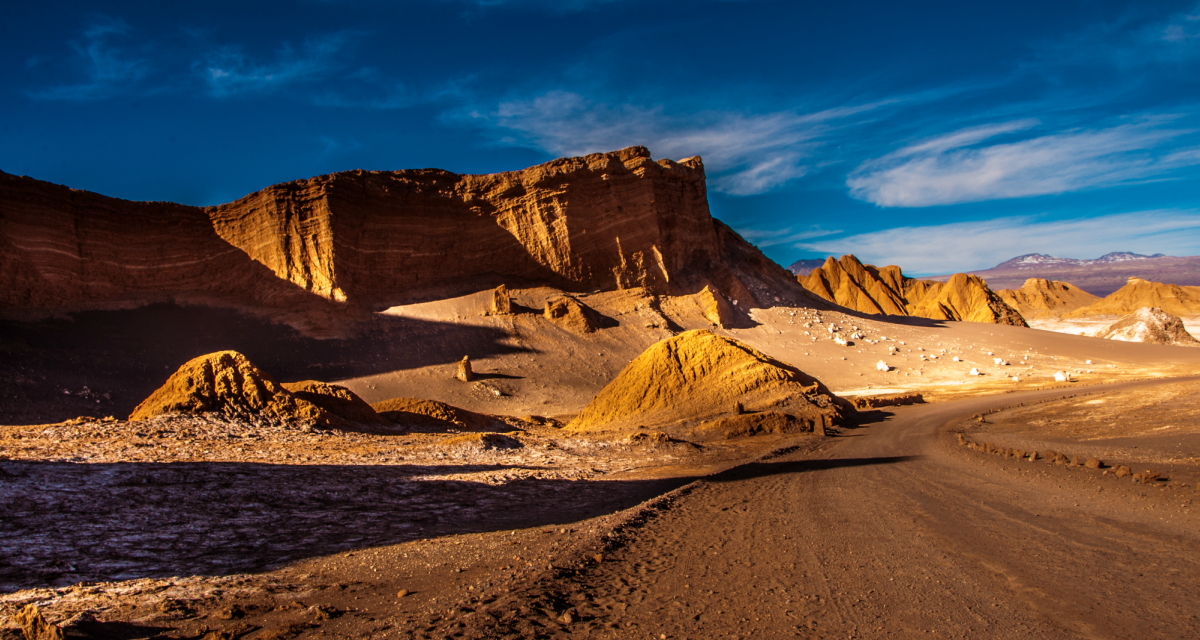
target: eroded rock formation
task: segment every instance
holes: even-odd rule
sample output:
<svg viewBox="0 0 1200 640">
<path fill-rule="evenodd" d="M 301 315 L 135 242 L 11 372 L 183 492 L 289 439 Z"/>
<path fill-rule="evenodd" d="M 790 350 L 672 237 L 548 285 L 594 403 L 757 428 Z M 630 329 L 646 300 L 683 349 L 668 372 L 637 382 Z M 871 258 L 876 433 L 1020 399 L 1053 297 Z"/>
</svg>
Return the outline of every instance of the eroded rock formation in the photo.
<svg viewBox="0 0 1200 640">
<path fill-rule="evenodd" d="M 565 428 L 580 431 L 629 431 L 657 429 L 672 435 L 729 437 L 783 429 L 801 431 L 835 423 L 854 410 L 848 403 L 833 396 L 820 382 L 737 341 L 717 336 L 706 330 L 692 330 L 654 344 L 635 359 L 586 406 Z M 740 402 L 744 413 L 730 413 Z"/>
<path fill-rule="evenodd" d="M 1161 309 L 1148 307 L 1139 309 L 1133 313 L 1122 317 L 1112 325 L 1096 334 L 1096 337 L 1115 340 L 1155 344 L 1199 347 L 1200 342 L 1187 331 L 1181 319 Z"/>
<path fill-rule="evenodd" d="M 839 261 L 829 257 L 823 266 L 813 270 L 809 275 L 797 279 L 805 288 L 826 300 L 863 313 L 913 316 L 941 320 L 965 321 L 1027 326 L 1020 314 L 1009 306 L 978 277 L 957 273 L 946 283 L 905 278 L 898 266 L 875 267 L 861 263 L 854 255 L 843 255 Z"/>
<path fill-rule="evenodd" d="M 300 424 L 306 423 L 326 427 L 346 427 L 356 423 L 381 423 L 381 419 L 357 396 L 343 387 L 312 381 L 283 385 L 236 351 L 221 351 L 194 358 L 183 365 L 159 388 L 134 409 L 129 420 L 142 420 L 173 413 L 219 413 L 229 417 L 243 419 L 264 419 L 269 421 Z"/>
<path fill-rule="evenodd" d="M 1101 316 L 1121 316 L 1133 313 L 1142 308 L 1153 307 L 1172 315 L 1188 317 L 1200 316 L 1200 287 L 1181 286 L 1150 281 L 1131 276 L 1124 287 L 1089 305 L 1064 314 L 1063 318 L 1085 318 Z"/>
<path fill-rule="evenodd" d="M 1006 304 L 1017 311 L 1027 320 L 1046 318 L 1053 318 L 1097 302 L 1101 299 L 1069 283 L 1038 278 L 1028 278 L 1020 289 L 1006 289 L 995 292 Z"/>
<path fill-rule="evenodd" d="M 227 204 L 205 208 L 166 203 L 129 202 L 0 172 L 0 305 L 7 307 L 82 308 L 168 298 L 285 309 L 311 304 L 340 307 L 371 308 L 420 295 L 415 292 L 443 287 L 495 286 L 499 281 L 537 283 L 571 291 L 644 287 L 654 293 L 693 294 L 709 283 L 726 295 L 753 304 L 784 295 L 805 299 L 788 274 L 709 214 L 704 171 L 699 158 L 654 161 L 643 146 L 556 161 L 518 171 L 484 175 L 460 175 L 438 170 L 338 173 L 276 185 Z"/>
</svg>

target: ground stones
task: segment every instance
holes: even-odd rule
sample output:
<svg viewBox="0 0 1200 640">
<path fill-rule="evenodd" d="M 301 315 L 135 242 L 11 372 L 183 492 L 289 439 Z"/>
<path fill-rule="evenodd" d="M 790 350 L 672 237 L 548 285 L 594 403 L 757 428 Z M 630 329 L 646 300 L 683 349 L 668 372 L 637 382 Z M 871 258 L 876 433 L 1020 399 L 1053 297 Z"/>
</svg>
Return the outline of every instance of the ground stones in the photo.
<svg viewBox="0 0 1200 640">
<path fill-rule="evenodd" d="M 1101 460 L 1094 458 L 1089 458 L 1084 464 L 1085 467 L 1092 469 L 1099 469 L 1103 467 L 1103 463 Z"/>
<path fill-rule="evenodd" d="M 1116 471 L 1114 473 L 1115 477 L 1120 478 L 1128 477 L 1132 475 L 1131 469 L 1127 466 L 1122 465 L 1117 467 Z"/>
</svg>

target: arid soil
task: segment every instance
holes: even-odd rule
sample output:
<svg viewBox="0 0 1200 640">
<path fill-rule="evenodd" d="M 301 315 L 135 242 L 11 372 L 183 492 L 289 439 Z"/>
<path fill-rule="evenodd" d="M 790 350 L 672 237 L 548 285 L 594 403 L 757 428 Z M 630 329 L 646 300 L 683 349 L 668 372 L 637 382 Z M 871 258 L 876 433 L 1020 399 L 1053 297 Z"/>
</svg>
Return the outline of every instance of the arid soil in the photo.
<svg viewBox="0 0 1200 640">
<path fill-rule="evenodd" d="M 682 480 L 658 484 L 640 497 L 669 492 L 633 509 L 591 519 L 567 512 L 561 520 L 515 530 L 492 521 L 487 532 L 394 543 L 378 536 L 364 507 L 362 533 L 343 530 L 348 551 L 310 558 L 267 573 L 137 580 L 15 592 L 0 598 L 9 616 L 26 603 L 39 603 L 48 619 L 83 633 L 144 637 L 315 637 L 528 637 L 783 638 L 797 637 L 1182 638 L 1200 634 L 1200 614 L 1193 604 L 1200 581 L 1200 544 L 1193 483 L 1141 485 L 1094 470 L 992 456 L 957 445 L 954 434 L 964 418 L 1019 403 L 1052 411 L 1061 389 L 889 409 L 869 416 L 873 422 L 833 438 L 776 442 L 776 453 L 676 488 Z M 1194 382 L 1144 383 L 1091 386 L 1110 395 L 1150 393 L 1165 399 Z M 280 522 L 259 534 L 262 545 L 276 538 L 328 535 L 311 521 L 295 528 Z M 358 497 L 338 496 L 352 507 L 387 493 L 376 483 Z M 574 507 L 583 484 L 553 498 L 556 509 Z M 42 531 L 69 529 L 49 518 Z M 1079 416 L 1072 404 L 1055 415 Z"/>
</svg>

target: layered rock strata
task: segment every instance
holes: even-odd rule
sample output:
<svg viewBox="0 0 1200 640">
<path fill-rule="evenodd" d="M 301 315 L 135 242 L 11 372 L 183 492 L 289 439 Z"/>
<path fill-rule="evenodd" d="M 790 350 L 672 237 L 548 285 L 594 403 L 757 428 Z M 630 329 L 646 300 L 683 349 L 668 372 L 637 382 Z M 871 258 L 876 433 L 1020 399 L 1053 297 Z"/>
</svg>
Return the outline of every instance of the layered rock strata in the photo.
<svg viewBox="0 0 1200 640">
<path fill-rule="evenodd" d="M 1029 278 L 1020 289 L 1006 289 L 995 292 L 1004 302 L 1017 311 L 1027 320 L 1057 317 L 1083 307 L 1093 304 L 1101 299 L 1069 283 L 1038 278 Z"/>
<path fill-rule="evenodd" d="M 710 283 L 727 297 L 767 303 L 780 293 L 804 297 L 785 271 L 709 215 L 704 169 L 699 158 L 654 161 L 643 146 L 558 160 L 524 170 L 487 175 L 461 175 L 434 169 L 387 172 L 349 171 L 276 185 L 227 204 L 205 208 L 174 204 L 124 201 L 0 172 L 0 306 L 40 308 L 93 307 L 106 302 L 185 296 L 220 302 L 293 308 L 306 297 L 336 306 L 377 307 L 440 287 L 493 287 L 499 282 L 533 282 L 573 291 L 643 287 L 655 293 L 692 294 Z"/>
</svg>

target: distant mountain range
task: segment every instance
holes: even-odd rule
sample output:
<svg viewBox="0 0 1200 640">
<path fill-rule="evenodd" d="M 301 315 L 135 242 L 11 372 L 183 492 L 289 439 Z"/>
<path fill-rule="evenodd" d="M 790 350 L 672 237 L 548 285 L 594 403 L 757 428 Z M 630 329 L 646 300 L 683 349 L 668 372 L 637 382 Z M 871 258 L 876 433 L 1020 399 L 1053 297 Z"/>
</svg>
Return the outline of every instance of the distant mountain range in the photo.
<svg viewBox="0 0 1200 640">
<path fill-rule="evenodd" d="M 1145 255 L 1128 252 L 1113 252 L 1096 259 L 1061 258 L 1037 253 L 1022 255 L 1004 262 L 990 269 L 968 272 L 985 279 L 992 290 L 1019 289 L 1028 278 L 1040 278 L 1071 283 L 1083 290 L 1097 296 L 1103 297 L 1123 287 L 1131 276 L 1147 280 L 1184 286 L 1200 286 L 1200 256 L 1175 257 L 1162 254 Z M 952 275 L 939 275 L 924 279 L 946 282 Z"/>
<path fill-rule="evenodd" d="M 796 261 L 788 267 L 789 271 L 798 276 L 807 276 L 815 269 L 824 265 L 825 259 L 804 259 Z"/>
<path fill-rule="evenodd" d="M 1145 255 L 1128 252 L 1112 252 L 1095 259 L 1062 258 L 1038 253 L 1033 253 L 1015 257 L 987 270 L 966 272 L 984 278 L 992 291 L 1021 288 L 1027 279 L 1034 278 L 1068 282 L 1096 296 L 1103 297 L 1121 288 L 1134 276 L 1147 280 L 1184 286 L 1200 286 L 1200 256 L 1175 257 L 1162 254 Z M 787 269 L 798 276 L 806 276 L 824 263 L 824 259 L 804 259 L 794 263 Z M 947 282 L 953 274 L 922 277 L 925 280 Z"/>
</svg>

